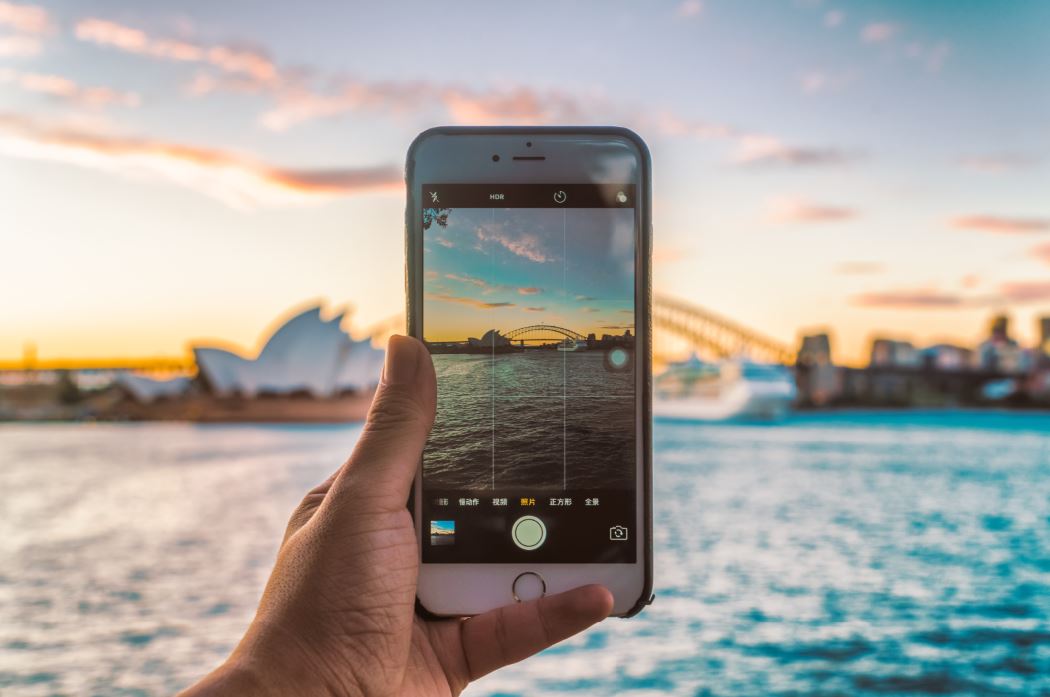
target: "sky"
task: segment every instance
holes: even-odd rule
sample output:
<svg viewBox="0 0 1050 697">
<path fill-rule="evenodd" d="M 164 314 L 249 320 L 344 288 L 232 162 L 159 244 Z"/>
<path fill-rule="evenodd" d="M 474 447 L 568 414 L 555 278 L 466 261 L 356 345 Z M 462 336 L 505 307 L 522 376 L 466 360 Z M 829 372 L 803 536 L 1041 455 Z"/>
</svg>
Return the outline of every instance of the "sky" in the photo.
<svg viewBox="0 0 1050 697">
<path fill-rule="evenodd" d="M 471 337 L 479 338 L 491 328 L 506 334 L 520 327 L 543 324 L 566 328 L 584 336 L 594 333 L 596 337 L 634 332 L 634 210 L 625 208 L 531 208 L 527 209 L 453 208 L 442 217 L 444 224 L 433 223 L 424 232 L 424 338 L 431 341 L 463 341 Z"/>
<path fill-rule="evenodd" d="M 31 342 L 41 358 L 182 355 L 190 342 L 220 341 L 250 350 L 278 316 L 313 300 L 354 308 L 349 328 L 357 335 L 403 311 L 403 159 L 413 135 L 434 124 L 618 124 L 634 128 L 650 145 L 654 163 L 655 286 L 795 346 L 802 333 L 830 330 L 836 361 L 864 363 L 872 336 L 973 344 L 983 336 L 992 313 L 1007 311 L 1022 342 L 1035 342 L 1035 317 L 1050 313 L 1050 185 L 1050 3 L 948 1 L 847 3 L 831 0 L 544 3 L 262 3 L 239 0 L 171 4 L 102 0 L 33 4 L 0 0 L 0 361 L 18 359 Z"/>
</svg>

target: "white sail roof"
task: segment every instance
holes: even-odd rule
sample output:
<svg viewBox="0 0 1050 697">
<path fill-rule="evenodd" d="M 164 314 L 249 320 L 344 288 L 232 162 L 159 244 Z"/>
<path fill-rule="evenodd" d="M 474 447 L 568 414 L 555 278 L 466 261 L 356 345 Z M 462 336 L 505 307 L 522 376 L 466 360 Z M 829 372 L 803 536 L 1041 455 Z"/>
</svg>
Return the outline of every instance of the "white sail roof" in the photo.
<svg viewBox="0 0 1050 697">
<path fill-rule="evenodd" d="M 304 391 L 316 397 L 329 397 L 345 391 L 354 391 L 372 387 L 378 382 L 383 359 L 383 351 L 373 348 L 369 340 L 355 341 L 341 329 L 342 313 L 329 320 L 321 319 L 322 306 L 314 306 L 288 320 L 271 335 L 256 358 L 251 359 L 223 349 L 208 347 L 194 347 L 194 353 L 199 371 L 214 392 L 221 395 L 237 394 L 253 396 L 263 393 L 283 394 Z"/>
</svg>

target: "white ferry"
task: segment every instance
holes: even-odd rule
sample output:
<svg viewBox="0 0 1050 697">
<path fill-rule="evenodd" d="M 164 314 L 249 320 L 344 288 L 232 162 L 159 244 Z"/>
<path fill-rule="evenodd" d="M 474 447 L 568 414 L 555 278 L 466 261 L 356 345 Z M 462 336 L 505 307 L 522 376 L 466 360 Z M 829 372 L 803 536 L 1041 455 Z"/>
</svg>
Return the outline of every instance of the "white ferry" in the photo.
<svg viewBox="0 0 1050 697">
<path fill-rule="evenodd" d="M 784 418 L 790 411 L 798 393 L 792 369 L 782 365 L 762 364 L 744 360 L 729 360 L 717 363 L 703 362 L 695 354 L 687 360 L 672 364 L 654 380 L 654 416 L 667 419 L 701 421 L 724 421 L 738 419 L 778 420 Z"/>
<path fill-rule="evenodd" d="M 575 341 L 569 338 L 566 338 L 557 345 L 557 351 L 573 351 L 586 350 L 588 346 L 587 342 L 584 340 Z"/>
</svg>

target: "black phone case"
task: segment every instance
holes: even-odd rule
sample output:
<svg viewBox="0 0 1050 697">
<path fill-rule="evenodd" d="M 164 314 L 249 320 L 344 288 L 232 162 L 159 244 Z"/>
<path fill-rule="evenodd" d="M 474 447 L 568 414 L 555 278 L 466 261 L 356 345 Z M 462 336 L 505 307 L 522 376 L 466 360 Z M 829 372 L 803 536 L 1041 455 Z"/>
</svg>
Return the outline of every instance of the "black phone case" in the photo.
<svg viewBox="0 0 1050 697">
<path fill-rule="evenodd" d="M 642 592 L 636 604 L 625 613 L 616 616 L 624 618 L 632 617 L 654 601 L 653 586 L 653 504 L 652 423 L 652 285 L 651 158 L 647 145 L 635 132 L 623 127 L 469 127 L 441 126 L 425 130 L 414 139 L 407 152 L 405 175 L 407 193 L 405 227 L 406 264 L 405 271 L 406 306 L 406 331 L 411 336 L 422 338 L 416 330 L 419 309 L 414 302 L 414 285 L 422 280 L 415 271 L 422 261 L 417 255 L 415 210 L 418 203 L 415 188 L 412 184 L 415 154 L 419 143 L 434 135 L 581 135 L 599 135 L 618 136 L 633 142 L 640 154 L 642 198 L 640 229 L 641 242 L 636 253 L 645 254 L 639 265 L 645 297 L 640 320 L 647 329 L 641 367 L 644 372 L 643 410 L 646 415 L 642 428 L 643 446 L 643 479 L 645 508 L 643 545 L 644 580 Z M 416 597 L 416 613 L 428 619 L 448 619 L 432 613 L 423 606 Z M 408 501 L 409 510 L 414 515 L 414 483 Z"/>
</svg>

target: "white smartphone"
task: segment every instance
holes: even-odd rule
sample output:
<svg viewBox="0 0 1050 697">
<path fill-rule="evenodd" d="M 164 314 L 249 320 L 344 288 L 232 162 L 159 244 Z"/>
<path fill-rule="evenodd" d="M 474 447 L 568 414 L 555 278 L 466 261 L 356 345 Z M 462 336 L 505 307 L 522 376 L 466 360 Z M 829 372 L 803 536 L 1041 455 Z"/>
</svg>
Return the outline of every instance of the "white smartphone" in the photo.
<svg viewBox="0 0 1050 697">
<path fill-rule="evenodd" d="M 416 524 L 421 562 L 417 598 L 419 612 L 435 616 L 464 616 L 597 582 L 614 595 L 613 615 L 628 616 L 639 612 L 652 598 L 650 261 L 651 257 L 650 164 L 647 146 L 634 132 L 619 128 L 445 128 L 430 129 L 417 137 L 408 151 L 406 224 L 408 331 L 430 349 L 437 376 L 437 413 L 409 503 Z"/>
</svg>

